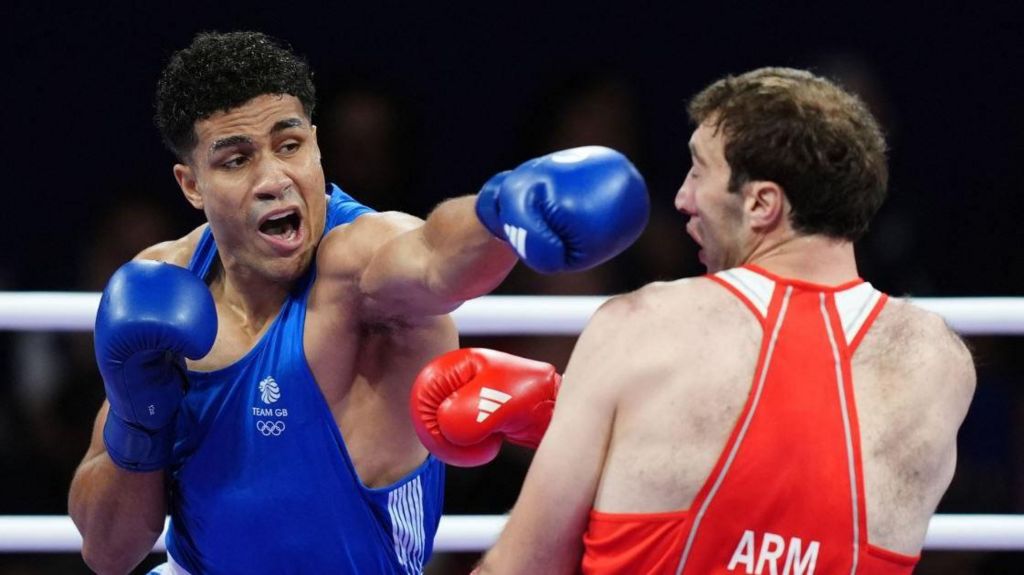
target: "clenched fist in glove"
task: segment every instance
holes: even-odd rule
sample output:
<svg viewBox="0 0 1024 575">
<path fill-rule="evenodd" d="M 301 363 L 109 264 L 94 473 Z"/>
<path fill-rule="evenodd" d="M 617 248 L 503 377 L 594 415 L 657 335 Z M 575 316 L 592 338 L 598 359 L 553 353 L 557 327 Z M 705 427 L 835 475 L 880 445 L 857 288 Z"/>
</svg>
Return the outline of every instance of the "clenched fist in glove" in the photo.
<svg viewBox="0 0 1024 575">
<path fill-rule="evenodd" d="M 645 182 L 631 162 L 619 152 L 602 146 L 586 146 L 553 153 L 529 161 L 510 171 L 499 173 L 486 182 L 477 197 L 476 211 L 479 219 L 493 235 L 508 242 L 528 266 L 542 273 L 585 270 L 612 258 L 630 246 L 642 232 L 648 220 L 649 200 Z"/>
<path fill-rule="evenodd" d="M 444 354 L 428 363 L 417 376 L 412 388 L 410 408 L 417 434 L 425 447 L 441 460 L 451 465 L 469 467 L 482 465 L 490 461 L 497 455 L 503 440 L 536 449 L 550 422 L 561 377 L 552 365 L 492 350 L 467 347 Z"/>
<path fill-rule="evenodd" d="M 155 471 L 169 464 L 175 439 L 175 418 L 185 393 L 185 357 L 196 359 L 207 354 L 214 344 L 217 332 L 217 319 L 214 301 L 205 284 L 188 270 L 171 264 L 152 261 L 130 261 L 113 273 L 101 297 L 95 323 L 95 353 L 110 407 L 103 432 L 107 452 L 116 465 L 131 471 Z"/>
</svg>

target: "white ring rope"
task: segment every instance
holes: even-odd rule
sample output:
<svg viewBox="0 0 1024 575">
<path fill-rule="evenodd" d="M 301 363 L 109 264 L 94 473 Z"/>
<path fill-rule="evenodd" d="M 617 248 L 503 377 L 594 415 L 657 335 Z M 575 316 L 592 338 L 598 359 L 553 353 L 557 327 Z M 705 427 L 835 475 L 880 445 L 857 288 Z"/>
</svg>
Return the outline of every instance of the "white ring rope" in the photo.
<svg viewBox="0 0 1024 575">
<path fill-rule="evenodd" d="M 596 308 L 609 298 L 605 296 L 486 296 L 466 303 L 452 314 L 462 335 L 578 335 Z M 99 300 L 99 293 L 65 292 L 0 292 L 0 330 L 59 331 L 88 331 L 92 329 Z M 922 298 L 909 300 L 921 307 L 942 315 L 956 331 L 965 335 L 1024 335 L 1024 297 L 972 297 L 968 298 Z"/>
<path fill-rule="evenodd" d="M 468 302 L 453 314 L 462 335 L 577 335 L 593 313 L 608 297 L 601 296 L 488 296 Z M 0 330 L 51 331 L 88 331 L 92 329 L 99 297 L 97 293 L 50 292 L 0 292 Z M 1024 550 L 1024 515 L 936 515 L 931 520 L 925 543 L 926 550 Z M 1024 297 L 1004 298 L 923 298 L 911 300 L 914 304 L 942 315 L 955 330 L 965 335 L 1024 335 Z M 81 536 L 67 516 L 0 516 L 0 553 L 33 552 L 78 552 L 81 547 Z M 443 516 L 433 548 L 438 552 L 483 551 L 494 543 L 504 524 L 506 516 Z M 153 551 L 164 551 L 162 536 Z"/>
<path fill-rule="evenodd" d="M 959 515 L 936 515 L 931 520 L 925 542 L 925 550 L 1024 550 L 1024 515 Z M 81 537 L 68 516 L 0 516 L 0 553 L 33 553 L 78 552 L 81 548 Z M 434 545 L 435 552 L 476 552 L 488 549 L 496 540 L 506 521 L 507 516 L 447 515 L 442 517 Z M 163 535 L 152 551 L 165 552 Z"/>
</svg>

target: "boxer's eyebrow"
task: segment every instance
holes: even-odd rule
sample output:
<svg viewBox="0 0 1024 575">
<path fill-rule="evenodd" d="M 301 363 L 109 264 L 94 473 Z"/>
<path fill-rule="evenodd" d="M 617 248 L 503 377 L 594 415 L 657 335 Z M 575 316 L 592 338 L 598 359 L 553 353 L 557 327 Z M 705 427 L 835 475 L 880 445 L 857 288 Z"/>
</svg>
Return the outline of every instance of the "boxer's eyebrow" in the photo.
<svg viewBox="0 0 1024 575">
<path fill-rule="evenodd" d="M 242 145 L 252 145 L 252 138 L 244 135 L 233 135 L 214 141 L 210 148 L 211 154 L 216 152 L 225 148 Z M 301 118 L 289 118 L 275 123 L 270 130 L 271 135 L 291 128 L 301 127 L 305 124 Z"/>
<path fill-rule="evenodd" d="M 304 124 L 303 120 L 299 118 L 290 118 L 276 122 L 271 129 L 269 133 L 273 134 L 290 128 L 302 127 Z"/>
<path fill-rule="evenodd" d="M 697 150 L 696 146 L 691 142 L 688 145 L 691 155 L 698 163 L 704 166 L 707 166 L 707 164 Z"/>
<path fill-rule="evenodd" d="M 210 152 L 214 153 L 222 149 L 235 146 L 251 144 L 252 140 L 249 136 L 239 135 L 233 135 L 235 136 L 230 136 L 214 141 L 210 148 Z"/>
</svg>

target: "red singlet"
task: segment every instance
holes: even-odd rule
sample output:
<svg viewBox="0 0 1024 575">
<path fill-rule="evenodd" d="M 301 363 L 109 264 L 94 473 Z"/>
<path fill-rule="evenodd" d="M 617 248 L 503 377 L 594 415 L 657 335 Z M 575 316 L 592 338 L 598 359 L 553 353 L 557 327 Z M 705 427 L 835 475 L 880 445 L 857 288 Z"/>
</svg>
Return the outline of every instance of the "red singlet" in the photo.
<svg viewBox="0 0 1024 575">
<path fill-rule="evenodd" d="M 717 463 L 687 511 L 628 515 L 591 511 L 582 564 L 583 573 L 707 575 L 732 574 L 795 575 L 909 575 L 918 559 L 873 546 L 868 542 L 859 429 L 851 379 L 851 356 L 888 298 L 860 279 L 834 288 L 780 278 L 752 265 L 708 275 L 742 300 L 761 322 L 765 334 L 748 399 Z"/>
</svg>

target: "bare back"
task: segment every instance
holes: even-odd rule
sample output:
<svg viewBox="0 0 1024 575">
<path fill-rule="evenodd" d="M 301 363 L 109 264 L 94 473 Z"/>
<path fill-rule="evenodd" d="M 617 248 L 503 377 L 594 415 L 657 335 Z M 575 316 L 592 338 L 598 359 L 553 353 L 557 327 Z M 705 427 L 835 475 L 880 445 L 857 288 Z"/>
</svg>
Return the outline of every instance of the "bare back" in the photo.
<svg viewBox="0 0 1024 575">
<path fill-rule="evenodd" d="M 633 321 L 646 327 L 633 335 L 642 338 L 629 353 L 631 363 L 642 365 L 646 378 L 633 380 L 637 388 L 624 392 L 617 405 L 611 440 L 594 505 L 595 509 L 611 512 L 660 512 L 686 509 L 712 469 L 746 401 L 761 344 L 761 328 L 749 311 L 725 290 L 703 279 L 687 279 L 670 283 L 654 284 L 626 298 L 633 300 L 632 313 L 643 316 Z"/>
<path fill-rule="evenodd" d="M 756 384 L 755 374 L 766 334 L 753 311 L 724 287 L 704 278 L 652 285 L 628 297 L 620 322 L 634 343 L 621 369 L 639 373 L 619 395 L 610 441 L 594 505 L 595 510 L 612 513 L 649 513 L 687 510 L 711 476 L 733 434 L 737 433 Z M 850 362 L 860 443 L 869 541 L 877 546 L 912 555 L 920 549 L 928 521 L 952 477 L 955 460 L 955 437 L 973 392 L 974 377 L 972 361 L 963 344 L 938 317 L 898 300 L 890 300 L 863 336 Z"/>
<path fill-rule="evenodd" d="M 916 307 L 905 301 L 891 299 L 865 337 L 852 361 L 853 375 L 860 424 L 870 536 L 880 544 L 894 549 L 915 550 L 922 545 L 927 523 L 952 479 L 956 462 L 956 434 L 965 416 L 975 388 L 975 373 L 972 359 L 965 345 L 939 316 Z"/>
</svg>

